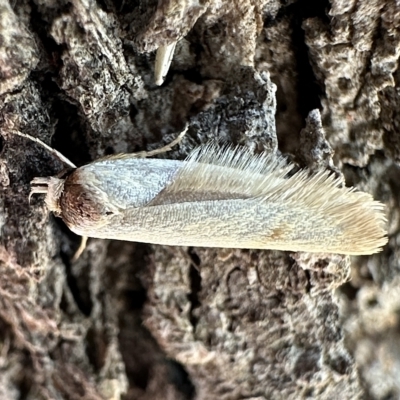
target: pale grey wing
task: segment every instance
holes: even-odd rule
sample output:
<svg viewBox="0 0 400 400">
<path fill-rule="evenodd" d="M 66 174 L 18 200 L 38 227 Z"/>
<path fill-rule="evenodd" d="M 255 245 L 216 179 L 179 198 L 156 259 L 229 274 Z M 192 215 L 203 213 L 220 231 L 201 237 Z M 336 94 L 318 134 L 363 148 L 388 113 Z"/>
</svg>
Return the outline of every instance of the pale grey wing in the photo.
<svg viewBox="0 0 400 400">
<path fill-rule="evenodd" d="M 80 168 L 81 179 L 90 174 L 94 189 L 107 193 L 109 201 L 116 207 L 123 210 L 132 207 L 138 207 L 146 205 L 153 199 L 167 186 L 173 181 L 178 171 L 182 166 L 182 161 L 156 159 L 118 158 L 113 159 L 106 159 Z"/>
<path fill-rule="evenodd" d="M 289 251 L 330 252 L 333 253 L 358 255 L 378 252 L 387 241 L 382 234 L 374 231 L 361 236 L 358 228 L 339 220 L 327 219 L 325 215 L 306 209 L 296 208 L 275 202 L 266 202 L 259 199 L 231 199 L 223 200 L 202 201 L 191 203 L 168 204 L 127 210 L 122 214 L 114 217 L 111 224 L 98 233 L 89 233 L 90 236 L 167 245 L 200 246 L 210 247 L 235 248 L 271 249 Z M 118 230 L 113 229 L 118 225 Z"/>
<path fill-rule="evenodd" d="M 345 243 L 361 255 L 374 252 L 387 242 L 386 232 L 384 228 L 386 221 L 383 204 L 374 200 L 369 194 L 357 191 L 353 188 L 341 187 L 342 182 L 327 171 L 321 171 L 315 174 L 303 170 L 288 176 L 294 166 L 286 163 L 280 156 L 262 154 L 255 156 L 242 149 L 218 148 L 211 145 L 200 149 L 193 153 L 178 171 L 173 181 L 148 204 L 149 212 L 156 212 L 151 207 L 184 203 L 192 204 L 192 212 L 196 212 L 197 203 L 211 201 L 214 206 L 223 207 L 231 207 L 235 200 L 243 200 L 242 204 L 244 208 L 250 204 L 257 204 L 260 210 L 264 210 L 264 214 L 254 215 L 250 217 L 254 222 L 264 218 L 263 228 L 267 226 L 280 232 L 280 237 L 291 241 L 289 234 L 293 226 L 309 241 L 319 241 L 322 249 L 322 237 L 325 241 L 325 251 L 334 251 L 329 242 Z M 279 217 L 286 221 L 287 231 L 284 224 L 275 225 L 273 218 L 279 218 L 268 211 L 278 205 L 283 207 L 284 215 Z M 177 215 L 179 206 L 171 209 L 174 220 L 180 219 Z M 263 238 L 268 237 L 270 243 L 270 230 L 264 229 Z M 337 235 L 330 239 L 320 232 L 327 232 L 331 235 Z M 315 222 L 308 225 L 307 232 L 305 219 Z M 237 228 L 232 224 L 230 228 L 232 232 Z M 341 253 L 336 246 L 335 252 Z M 347 247 L 346 254 L 351 254 Z M 229 218 L 225 223 L 229 226 Z M 246 236 L 244 230 L 240 234 Z M 275 233 L 275 241 L 279 237 Z M 253 231 L 258 229 L 253 225 Z"/>
<path fill-rule="evenodd" d="M 274 154 L 262 153 L 254 156 L 248 149 L 240 147 L 234 148 L 228 146 L 220 147 L 210 144 L 200 147 L 190 154 L 174 180 L 164 193 L 166 195 L 175 192 L 184 192 L 217 193 L 222 197 L 230 198 L 235 197 L 252 198 L 266 195 L 282 184 L 289 172 L 293 169 L 294 165 L 288 165 L 285 159 Z"/>
</svg>

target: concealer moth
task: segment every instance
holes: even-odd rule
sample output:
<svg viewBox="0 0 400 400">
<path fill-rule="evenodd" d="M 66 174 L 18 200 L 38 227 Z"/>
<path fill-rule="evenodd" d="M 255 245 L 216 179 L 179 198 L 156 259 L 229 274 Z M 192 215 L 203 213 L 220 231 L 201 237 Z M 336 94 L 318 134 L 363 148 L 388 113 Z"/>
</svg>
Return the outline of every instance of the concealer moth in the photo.
<svg viewBox="0 0 400 400">
<path fill-rule="evenodd" d="M 354 188 L 340 187 L 340 180 L 324 169 L 312 175 L 307 169 L 292 173 L 294 166 L 282 157 L 265 153 L 254 155 L 246 148 L 208 144 L 195 150 L 183 161 L 149 158 L 141 158 L 144 154 L 126 154 L 104 157 L 79 168 L 75 168 L 63 177 L 34 178 L 31 184 L 31 194 L 44 193 L 48 209 L 61 218 L 73 232 L 82 236 L 170 245 L 257 249 L 270 249 L 291 251 L 326 252 L 353 255 L 373 254 L 380 251 L 387 242 L 385 226 L 384 204 L 373 200 L 371 195 L 358 191 Z M 15 132 L 23 137 L 30 135 Z M 147 153 L 151 156 L 159 151 Z"/>
</svg>

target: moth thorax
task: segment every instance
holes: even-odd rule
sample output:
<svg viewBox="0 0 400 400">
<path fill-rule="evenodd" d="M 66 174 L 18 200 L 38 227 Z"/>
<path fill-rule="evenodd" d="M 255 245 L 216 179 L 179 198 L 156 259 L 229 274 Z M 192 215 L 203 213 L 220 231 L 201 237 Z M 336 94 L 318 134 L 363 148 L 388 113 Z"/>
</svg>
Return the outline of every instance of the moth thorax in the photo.
<svg viewBox="0 0 400 400">
<path fill-rule="evenodd" d="M 76 232 L 82 232 L 90 228 L 97 228 L 103 226 L 111 214 L 106 205 L 106 196 L 102 191 L 98 189 L 94 183 L 90 173 L 77 169 L 64 180 L 63 190 L 59 199 L 59 203 L 61 210 L 61 217 L 70 229 Z"/>
<path fill-rule="evenodd" d="M 58 215 L 61 213 L 60 201 L 60 197 L 62 192 L 64 188 L 64 184 L 65 180 L 54 177 L 36 177 L 31 182 L 31 191 L 29 196 L 29 200 L 32 195 L 38 193 L 42 194 L 46 194 L 45 202 L 49 210 L 53 212 Z"/>
</svg>

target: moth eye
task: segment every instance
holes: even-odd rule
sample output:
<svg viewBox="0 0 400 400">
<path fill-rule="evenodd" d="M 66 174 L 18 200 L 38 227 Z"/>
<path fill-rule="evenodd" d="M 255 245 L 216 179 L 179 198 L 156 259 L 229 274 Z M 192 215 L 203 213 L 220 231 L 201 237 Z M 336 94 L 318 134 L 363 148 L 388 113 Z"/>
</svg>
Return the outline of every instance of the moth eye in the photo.
<svg viewBox="0 0 400 400">
<path fill-rule="evenodd" d="M 107 211 L 104 213 L 108 216 L 115 214 L 111 211 Z"/>
</svg>

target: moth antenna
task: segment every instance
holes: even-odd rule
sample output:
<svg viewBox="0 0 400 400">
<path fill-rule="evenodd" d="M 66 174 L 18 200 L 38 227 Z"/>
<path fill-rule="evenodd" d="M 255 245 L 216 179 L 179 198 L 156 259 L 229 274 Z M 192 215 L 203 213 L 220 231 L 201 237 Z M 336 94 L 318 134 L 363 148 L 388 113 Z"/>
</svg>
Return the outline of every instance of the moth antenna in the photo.
<svg viewBox="0 0 400 400">
<path fill-rule="evenodd" d="M 118 155 L 109 157 L 109 159 L 122 158 L 145 158 L 153 156 L 167 152 L 171 150 L 175 145 L 179 144 L 188 131 L 189 126 L 187 123 L 186 125 L 182 132 L 170 143 L 160 148 L 153 150 L 149 151 L 145 151 L 134 153 Z"/>
<path fill-rule="evenodd" d="M 52 154 L 54 154 L 61 161 L 65 164 L 75 169 L 77 168 L 77 166 L 65 156 L 55 149 L 54 149 L 48 145 L 38 138 L 35 137 L 25 133 L 15 130 L 9 130 L 8 132 L 28 139 L 39 144 L 40 145 Z M 43 193 L 41 192 L 34 192 L 37 193 Z"/>
<path fill-rule="evenodd" d="M 146 157 L 152 156 L 164 153 L 170 151 L 175 145 L 179 144 L 188 131 L 189 126 L 187 123 L 185 127 L 182 131 L 173 141 L 166 145 L 162 147 L 161 148 L 146 152 Z"/>
</svg>

